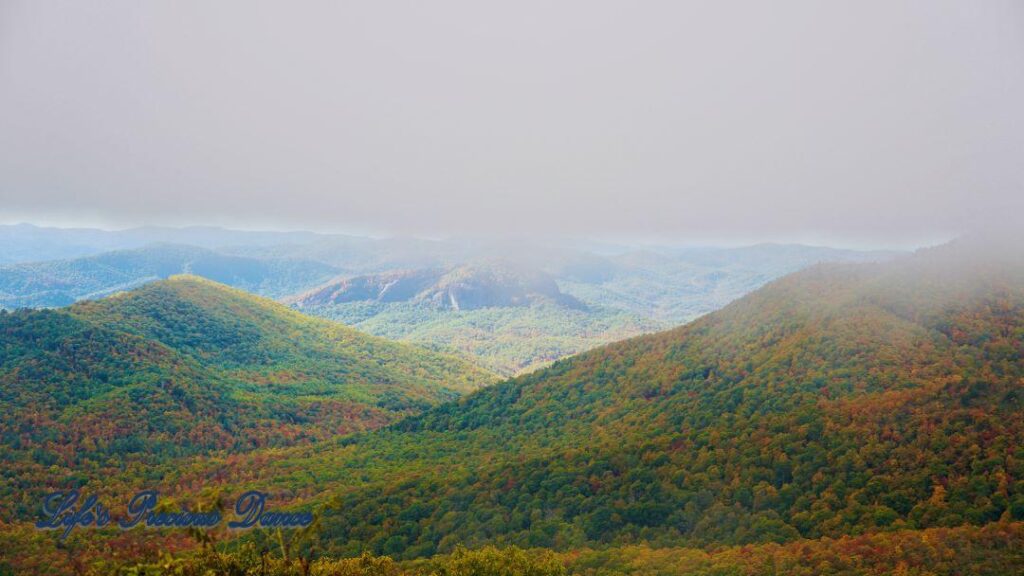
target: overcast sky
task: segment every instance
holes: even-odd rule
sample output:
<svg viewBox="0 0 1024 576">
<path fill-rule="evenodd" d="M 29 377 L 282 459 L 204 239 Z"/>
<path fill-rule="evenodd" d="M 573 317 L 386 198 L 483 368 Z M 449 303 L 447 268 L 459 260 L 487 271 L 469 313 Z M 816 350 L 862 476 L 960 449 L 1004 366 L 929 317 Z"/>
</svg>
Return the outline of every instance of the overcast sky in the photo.
<svg viewBox="0 0 1024 576">
<path fill-rule="evenodd" d="M 794 240 L 906 244 L 952 234 L 996 214 L 1013 219 L 1024 209 L 1024 1 L 668 2 L 543 1 L 189 2 L 0 0 L 0 220 L 113 225 L 213 223 L 232 226 L 372 231 L 422 235 L 536 233 L 618 238 Z"/>
</svg>

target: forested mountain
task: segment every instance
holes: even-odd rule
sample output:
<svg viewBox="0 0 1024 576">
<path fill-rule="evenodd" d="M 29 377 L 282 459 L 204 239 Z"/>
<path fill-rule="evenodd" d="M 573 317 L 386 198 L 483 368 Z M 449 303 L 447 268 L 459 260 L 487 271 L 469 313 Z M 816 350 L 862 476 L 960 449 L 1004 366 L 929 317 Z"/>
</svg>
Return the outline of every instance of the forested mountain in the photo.
<svg viewBox="0 0 1024 576">
<path fill-rule="evenodd" d="M 190 273 L 259 294 L 276 298 L 319 284 L 340 272 L 334 267 L 316 261 L 289 259 L 264 259 L 225 255 L 207 249 L 190 246 L 159 244 L 138 249 L 115 251 L 76 259 L 0 265 L 0 307 L 11 309 L 21 307 L 50 307 L 67 305 L 81 299 L 98 298 L 120 290 L 130 289 L 151 281 L 177 274 Z"/>
<path fill-rule="evenodd" d="M 606 346 L 401 421 L 389 429 L 347 438 L 332 450 L 296 450 L 273 460 L 256 482 L 268 485 L 298 469 L 314 471 L 318 483 L 335 494 L 325 518 L 322 545 L 338 553 L 376 552 L 407 558 L 451 551 L 456 542 L 474 546 L 489 542 L 560 548 L 646 542 L 659 546 L 750 543 L 1024 519 L 1024 267 L 1018 249 L 1007 255 L 961 241 L 883 264 L 821 265 L 781 279 L 723 309 L 683 327 Z"/>
<path fill-rule="evenodd" d="M 0 320 L 0 460 L 5 463 L 0 489 L 4 517 L 29 517 L 37 511 L 40 492 L 48 486 L 67 488 L 69 483 L 113 490 L 138 483 L 145 466 L 225 451 L 236 454 L 262 448 L 319 442 L 349 432 L 375 428 L 493 381 L 493 376 L 461 360 L 363 334 L 339 324 L 302 315 L 276 303 L 196 277 L 178 276 L 126 293 L 57 310 L 1 312 Z M 117 482 L 98 482 L 109 470 L 118 470 Z"/>
</svg>

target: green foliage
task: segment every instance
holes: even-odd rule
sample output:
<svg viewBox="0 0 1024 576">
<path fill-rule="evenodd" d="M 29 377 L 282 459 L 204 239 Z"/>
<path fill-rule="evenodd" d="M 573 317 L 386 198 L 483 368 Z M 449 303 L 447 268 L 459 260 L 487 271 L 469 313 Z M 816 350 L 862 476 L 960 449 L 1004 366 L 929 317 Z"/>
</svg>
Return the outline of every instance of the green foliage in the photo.
<svg viewBox="0 0 1024 576">
<path fill-rule="evenodd" d="M 460 546 L 450 555 L 427 563 L 431 573 L 440 576 L 561 576 L 565 574 L 565 567 L 554 554 L 548 551 L 538 551 L 528 552 L 515 547 L 501 549 L 491 546 L 472 551 Z"/>
<path fill-rule="evenodd" d="M 253 546 L 243 546 L 240 550 L 230 553 L 205 550 L 195 556 L 167 557 L 159 563 L 115 568 L 116 572 L 123 575 L 148 574 L 154 576 L 204 576 L 212 573 L 230 576 L 428 576 L 563 576 L 566 572 L 563 562 L 549 551 L 527 551 L 512 547 L 501 549 L 489 546 L 478 550 L 469 550 L 460 547 L 452 555 L 433 558 L 428 562 L 417 565 L 397 563 L 389 557 L 366 554 L 351 558 L 335 559 L 286 558 L 272 553 L 266 549 L 259 551 Z"/>
<path fill-rule="evenodd" d="M 966 574 L 978 576 L 997 576 L 1020 573 L 1024 568 L 1024 549 L 1021 545 L 1024 538 L 1024 525 L 996 523 L 981 528 L 967 527 L 888 532 L 834 539 L 802 540 L 782 545 L 774 544 L 718 548 L 710 551 L 688 548 L 654 548 L 638 545 L 600 550 L 583 550 L 562 555 L 570 573 L 585 576 L 620 574 L 708 576 L 740 575 L 747 576 L 810 576 L 831 575 L 854 576 L 954 576 Z"/>
<path fill-rule="evenodd" d="M 410 400 L 434 400 L 475 389 L 494 380 L 492 376 L 468 363 L 452 357 L 376 338 L 336 323 L 309 317 L 267 300 L 196 277 L 180 276 L 132 292 L 97 301 L 82 302 L 69 309 L 70 313 L 101 325 L 154 339 L 198 361 L 232 369 L 240 378 L 258 382 L 265 376 L 281 373 L 300 382 L 297 392 L 307 394 L 344 391 L 361 400 L 375 399 L 386 391 L 403 395 Z M 288 385 L 288 378 L 277 378 L 277 385 Z"/>
<path fill-rule="evenodd" d="M 894 576 L 958 576 L 964 574 L 980 576 L 1001 576 L 1024 571 L 1024 523 L 994 523 L 986 526 L 895 531 L 833 539 L 801 540 L 786 544 L 767 544 L 717 548 L 710 550 L 677 547 L 655 548 L 642 544 L 599 549 L 582 549 L 558 554 L 548 550 L 485 546 L 474 551 L 458 546 L 452 554 L 404 562 L 366 553 L 348 558 L 300 556 L 287 558 L 273 549 L 247 544 L 230 551 L 205 548 L 194 553 L 161 554 L 158 560 L 146 563 L 111 556 L 90 566 L 78 568 L 79 573 L 94 575 L 206 576 L 210 574 L 248 576 L 605 576 L 624 574 L 672 576 L 716 576 L 733 575 L 756 576 Z M 75 567 L 58 560 L 36 572 L 48 572 Z"/>
</svg>

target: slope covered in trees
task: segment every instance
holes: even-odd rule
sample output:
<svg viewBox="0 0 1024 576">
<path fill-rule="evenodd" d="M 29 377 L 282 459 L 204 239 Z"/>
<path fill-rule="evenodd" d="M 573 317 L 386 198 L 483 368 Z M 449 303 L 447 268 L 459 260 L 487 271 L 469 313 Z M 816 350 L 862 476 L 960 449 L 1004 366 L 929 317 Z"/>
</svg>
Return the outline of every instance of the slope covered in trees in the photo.
<svg viewBox="0 0 1024 576">
<path fill-rule="evenodd" d="M 340 324 L 304 315 L 274 302 L 194 276 L 176 276 L 167 281 L 148 285 L 138 290 L 95 301 L 83 302 L 67 309 L 69 313 L 97 324 L 154 339 L 199 361 L 232 368 L 241 378 L 256 381 L 269 372 L 292 374 L 304 386 L 314 386 L 319 381 L 344 382 L 349 393 L 355 397 L 385 394 L 404 395 L 411 399 L 434 400 L 475 389 L 492 380 L 492 376 L 461 360 L 367 335 Z"/>
<path fill-rule="evenodd" d="M 459 547 L 450 554 L 403 562 L 368 554 L 346 559 L 320 558 L 309 562 L 302 558 L 259 557 L 254 546 L 243 547 L 238 553 L 219 556 L 208 552 L 174 562 L 144 566 L 146 574 L 202 575 L 227 566 L 232 570 L 274 576 L 298 576 L 306 573 L 354 576 L 453 576 L 470 574 L 480 576 L 563 576 L 569 574 L 591 576 L 618 574 L 700 576 L 742 575 L 747 576 L 819 576 L 824 575 L 863 576 L 917 575 L 922 576 L 1003 576 L 1024 571 L 1024 523 L 1012 522 L 975 526 L 893 531 L 834 539 L 806 540 L 789 543 L 720 547 L 712 551 L 690 548 L 655 548 L 639 545 L 601 549 L 582 549 L 557 554 L 545 549 L 496 548 L 488 545 L 474 551 Z"/>
<path fill-rule="evenodd" d="M 644 541 L 657 545 L 737 544 L 970 524 L 1024 518 L 1024 362 L 1024 267 L 1019 257 L 960 242 L 885 264 L 823 265 L 786 277 L 716 313 L 678 329 L 606 346 L 402 421 L 389 429 L 345 439 L 332 451 L 299 449 L 274 458 L 253 484 L 265 486 L 301 467 L 334 493 L 324 519 L 323 546 L 338 553 L 376 552 L 406 558 L 449 552 L 458 543 L 474 546 L 490 542 L 563 549 Z"/>
<path fill-rule="evenodd" d="M 333 322 L 306 317 L 281 305 L 196 277 L 176 277 L 127 293 L 58 310 L 0 312 L 0 461 L 5 462 L 0 493 L 4 516 L 34 517 L 40 492 L 47 487 L 67 489 L 76 486 L 126 492 L 159 478 L 143 467 L 219 452 L 240 453 L 267 447 L 313 443 L 353 431 L 375 428 L 491 382 L 493 377 L 461 360 L 369 336 Z"/>
</svg>

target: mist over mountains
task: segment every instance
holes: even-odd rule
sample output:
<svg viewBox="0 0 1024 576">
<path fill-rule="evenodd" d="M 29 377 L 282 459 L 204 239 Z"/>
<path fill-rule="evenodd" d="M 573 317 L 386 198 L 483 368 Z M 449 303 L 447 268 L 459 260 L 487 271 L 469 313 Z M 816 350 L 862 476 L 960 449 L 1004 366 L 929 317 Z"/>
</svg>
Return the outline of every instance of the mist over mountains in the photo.
<svg viewBox="0 0 1024 576">
<path fill-rule="evenodd" d="M 66 1 L 0 0 L 0 576 L 1024 576 L 1024 2 L 1017 0 L 630 2 L 607 0 L 483 2 Z"/>
<path fill-rule="evenodd" d="M 575 241 L 379 238 L 297 232 L 252 232 L 206 227 L 178 228 L 139 228 L 121 231 L 47 228 L 18 225 L 0 227 L 0 233 L 11 248 L 3 254 L 10 263 L 0 265 L 0 308 L 55 307 L 104 296 L 179 274 L 191 274 L 282 301 L 303 312 L 345 322 L 369 333 L 463 355 L 500 374 L 512 376 L 595 346 L 676 325 L 716 309 L 773 279 L 818 262 L 885 260 L 896 252 L 847 250 L 797 245 L 765 244 L 736 248 L 656 246 L 635 247 L 604 243 Z"/>
</svg>

